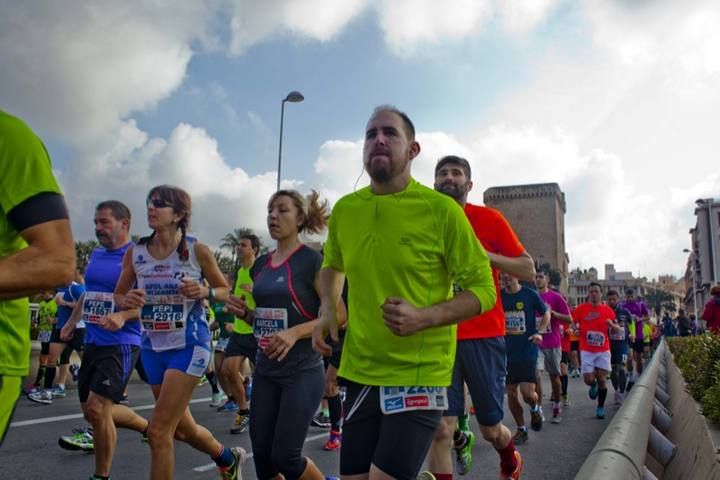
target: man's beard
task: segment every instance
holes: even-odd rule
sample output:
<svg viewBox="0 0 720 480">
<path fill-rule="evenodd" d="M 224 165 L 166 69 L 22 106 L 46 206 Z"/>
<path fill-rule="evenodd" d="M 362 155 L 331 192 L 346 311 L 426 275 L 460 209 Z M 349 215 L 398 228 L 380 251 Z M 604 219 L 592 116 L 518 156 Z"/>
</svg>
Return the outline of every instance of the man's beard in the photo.
<svg viewBox="0 0 720 480">
<path fill-rule="evenodd" d="M 109 248 L 113 244 L 112 239 L 111 237 L 103 234 L 100 234 L 100 235 L 96 233 L 96 237 L 101 246 L 105 248 Z"/>
<path fill-rule="evenodd" d="M 466 193 L 464 185 L 460 186 L 453 183 L 436 184 L 435 189 L 439 192 L 449 196 L 455 200 L 461 200 Z"/>
<path fill-rule="evenodd" d="M 392 177 L 391 173 L 389 168 L 382 166 L 374 168 L 369 166 L 366 170 L 373 181 L 380 183 L 386 183 L 390 181 Z"/>
</svg>

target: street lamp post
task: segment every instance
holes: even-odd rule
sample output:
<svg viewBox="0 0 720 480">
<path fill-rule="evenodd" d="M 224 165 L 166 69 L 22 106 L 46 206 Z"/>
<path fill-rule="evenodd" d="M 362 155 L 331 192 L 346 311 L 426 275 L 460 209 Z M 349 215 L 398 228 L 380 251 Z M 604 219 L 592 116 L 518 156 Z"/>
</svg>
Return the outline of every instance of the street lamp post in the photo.
<svg viewBox="0 0 720 480">
<path fill-rule="evenodd" d="M 695 271 L 696 271 L 695 258 L 694 251 L 687 249 L 683 249 L 683 253 L 689 253 L 690 255 L 692 271 L 692 281 L 693 301 L 693 305 L 695 318 L 699 325 L 700 321 L 698 316 L 697 303 L 697 287 Z"/>
<path fill-rule="evenodd" d="M 283 129 L 284 115 L 284 106 L 285 102 L 289 102 L 296 103 L 304 101 L 304 96 L 300 92 L 296 91 L 292 91 L 281 101 L 281 118 L 279 140 L 278 166 L 277 171 L 277 186 L 276 190 L 280 190 L 281 170 L 282 148 Z"/>
</svg>

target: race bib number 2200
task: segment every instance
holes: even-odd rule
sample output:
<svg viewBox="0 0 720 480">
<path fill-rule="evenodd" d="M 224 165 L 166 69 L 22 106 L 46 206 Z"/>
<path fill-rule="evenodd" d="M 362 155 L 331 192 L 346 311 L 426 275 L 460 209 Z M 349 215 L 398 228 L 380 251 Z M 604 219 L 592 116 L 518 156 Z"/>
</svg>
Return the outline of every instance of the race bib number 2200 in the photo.
<svg viewBox="0 0 720 480">
<path fill-rule="evenodd" d="M 391 414 L 416 410 L 445 410 L 448 408 L 447 391 L 447 387 L 432 387 L 410 386 L 408 387 L 379 387 L 380 391 L 380 403 L 381 409 L 384 414 Z"/>
</svg>

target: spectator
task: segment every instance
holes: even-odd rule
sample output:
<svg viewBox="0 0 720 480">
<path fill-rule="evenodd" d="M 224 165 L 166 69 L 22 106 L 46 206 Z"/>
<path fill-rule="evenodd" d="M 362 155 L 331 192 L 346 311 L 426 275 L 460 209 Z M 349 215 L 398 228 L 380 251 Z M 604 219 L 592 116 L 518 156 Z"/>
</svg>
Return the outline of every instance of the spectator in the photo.
<svg viewBox="0 0 720 480">
<path fill-rule="evenodd" d="M 696 335 L 698 334 L 698 322 L 696 317 L 694 313 L 689 315 L 691 328 L 691 335 L 695 336 Z"/>
<path fill-rule="evenodd" d="M 707 330 L 720 335 L 720 283 L 711 288 L 710 292 L 713 297 L 705 306 L 702 316 L 702 319 L 706 321 Z"/>
<path fill-rule="evenodd" d="M 683 337 L 691 335 L 691 325 L 690 320 L 685 314 L 685 309 L 678 309 L 678 315 L 676 319 L 677 320 L 678 332 L 679 336 Z"/>
<path fill-rule="evenodd" d="M 672 337 L 677 335 L 674 323 L 668 313 L 666 312 L 662 320 L 662 332 L 663 336 L 668 337 Z"/>
</svg>

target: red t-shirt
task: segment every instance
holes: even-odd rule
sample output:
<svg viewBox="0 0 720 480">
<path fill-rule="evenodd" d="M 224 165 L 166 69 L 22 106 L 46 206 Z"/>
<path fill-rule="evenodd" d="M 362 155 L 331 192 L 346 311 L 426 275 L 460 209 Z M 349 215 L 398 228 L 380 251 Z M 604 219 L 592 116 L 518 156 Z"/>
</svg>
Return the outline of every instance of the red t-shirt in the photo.
<svg viewBox="0 0 720 480">
<path fill-rule="evenodd" d="M 606 305 L 602 304 L 595 306 L 589 303 L 585 303 L 578 306 L 573 313 L 574 318 L 579 325 L 579 339 L 581 351 L 596 352 L 610 351 L 610 343 L 608 337 L 608 327 L 607 320 L 615 320 L 616 317 L 614 311 Z"/>
<path fill-rule="evenodd" d="M 480 243 L 487 251 L 509 257 L 517 257 L 524 253 L 525 249 L 519 240 L 508 222 L 500 212 L 494 209 L 467 203 L 464 210 Z M 498 282 L 498 271 L 492 267 L 492 272 L 497 295 L 497 300 L 495 305 L 491 310 L 462 322 L 458 326 L 458 340 L 486 338 L 505 336 L 505 319 Z"/>
<path fill-rule="evenodd" d="M 570 324 L 563 324 L 562 327 L 563 331 L 563 335 L 561 337 L 561 352 L 571 352 L 571 343 Z"/>
<path fill-rule="evenodd" d="M 720 333 L 720 305 L 712 298 L 705 306 L 701 318 L 707 322 L 707 329 L 715 333 Z"/>
</svg>

